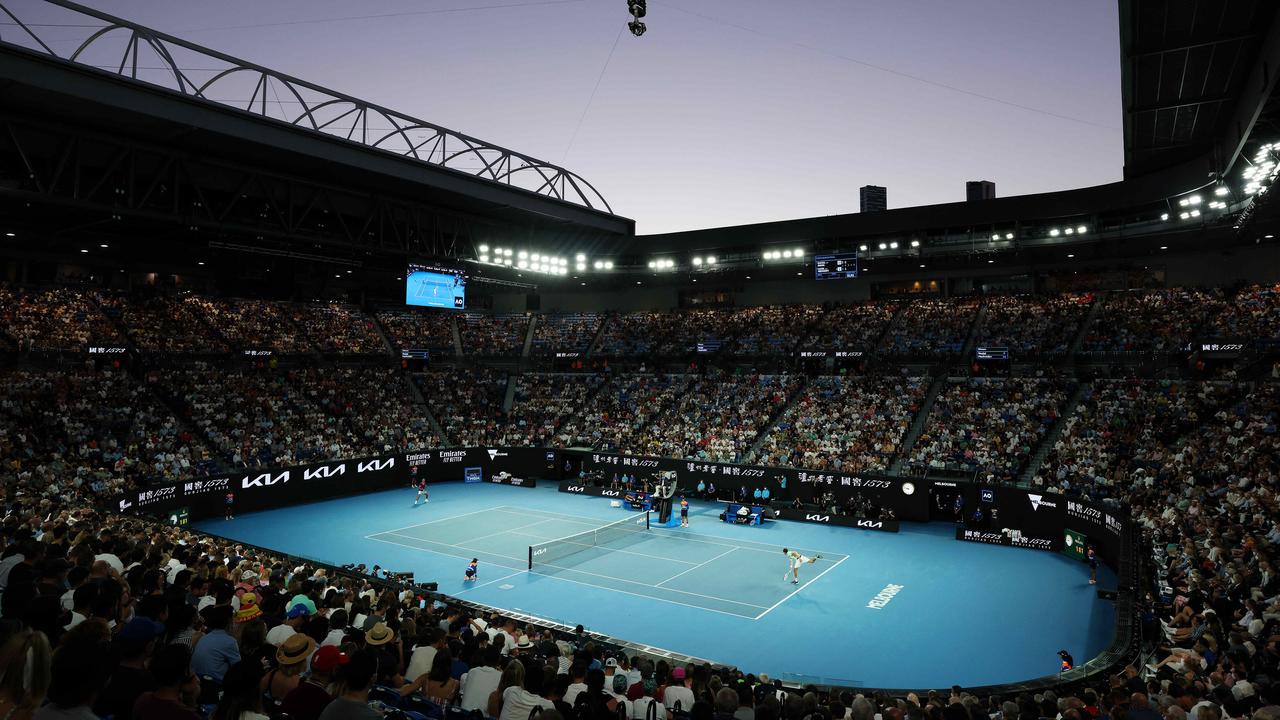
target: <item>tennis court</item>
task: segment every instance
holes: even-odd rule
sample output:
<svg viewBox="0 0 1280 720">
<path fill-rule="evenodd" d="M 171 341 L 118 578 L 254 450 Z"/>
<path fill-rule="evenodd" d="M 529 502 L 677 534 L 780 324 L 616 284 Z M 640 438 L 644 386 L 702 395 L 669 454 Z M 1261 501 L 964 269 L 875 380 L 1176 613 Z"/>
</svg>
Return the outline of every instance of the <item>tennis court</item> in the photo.
<svg viewBox="0 0 1280 720">
<path fill-rule="evenodd" d="M 468 559 L 474 556 L 483 562 L 579 584 L 754 620 L 758 620 L 847 559 L 846 555 L 809 548 L 794 548 L 811 557 L 821 555 L 815 564 L 802 567 L 799 586 L 781 582 L 787 563 L 779 546 L 706 536 L 674 528 L 645 528 L 645 515 L 639 512 L 612 523 L 539 509 L 503 506 L 371 534 L 366 539 Z"/>
</svg>

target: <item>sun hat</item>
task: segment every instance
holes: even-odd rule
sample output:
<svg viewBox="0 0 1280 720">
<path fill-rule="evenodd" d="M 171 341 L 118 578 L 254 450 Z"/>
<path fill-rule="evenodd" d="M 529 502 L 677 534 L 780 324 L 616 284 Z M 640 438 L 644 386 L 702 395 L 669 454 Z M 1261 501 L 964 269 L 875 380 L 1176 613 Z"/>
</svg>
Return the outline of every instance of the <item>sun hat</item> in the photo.
<svg viewBox="0 0 1280 720">
<path fill-rule="evenodd" d="M 278 648 L 276 659 L 280 665 L 294 665 L 305 661 L 316 648 L 316 643 L 314 639 L 302 633 L 295 633 L 287 638 Z"/>
<path fill-rule="evenodd" d="M 382 645 L 388 643 L 394 635 L 384 622 L 378 622 L 365 633 L 367 645 Z"/>
<path fill-rule="evenodd" d="M 245 592 L 240 599 L 240 608 L 235 614 L 235 621 L 237 624 L 249 622 L 263 615 L 262 611 L 258 604 L 256 594 L 251 592 Z"/>
</svg>

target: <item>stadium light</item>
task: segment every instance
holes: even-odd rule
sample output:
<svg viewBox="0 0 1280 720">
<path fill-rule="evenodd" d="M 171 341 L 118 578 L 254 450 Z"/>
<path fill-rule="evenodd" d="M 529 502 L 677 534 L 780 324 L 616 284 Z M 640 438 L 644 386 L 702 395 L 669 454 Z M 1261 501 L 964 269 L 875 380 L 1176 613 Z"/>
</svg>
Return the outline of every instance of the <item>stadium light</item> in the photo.
<svg viewBox="0 0 1280 720">
<path fill-rule="evenodd" d="M 1006 240 L 1010 240 L 1014 239 L 1014 233 L 1010 232 L 1006 233 L 1005 238 Z"/>
<path fill-rule="evenodd" d="M 575 260 L 578 262 L 585 262 L 587 258 L 585 254 L 579 253 L 575 256 Z"/>
<path fill-rule="evenodd" d="M 910 244 L 911 248 L 917 248 L 920 246 L 920 242 L 917 240 L 912 240 Z"/>
<path fill-rule="evenodd" d="M 1057 228 L 1052 228 L 1048 234 L 1052 237 L 1056 237 L 1060 235 L 1060 230 Z"/>
<path fill-rule="evenodd" d="M 1225 186 L 1220 186 L 1215 189 L 1215 195 L 1220 197 L 1229 194 L 1229 189 Z"/>
<path fill-rule="evenodd" d="M 1160 246 L 1160 250 L 1162 250 L 1163 251 L 1168 249 L 1168 246 Z"/>
<path fill-rule="evenodd" d="M 1202 196 L 1198 195 L 1193 195 L 1188 198 L 1189 205 L 1198 205 L 1202 203 Z"/>
<path fill-rule="evenodd" d="M 1190 215 L 1193 217 L 1200 217 L 1201 213 L 1199 209 L 1194 209 L 1190 211 Z"/>
<path fill-rule="evenodd" d="M 521 259 L 517 262 L 517 267 L 521 269 L 526 269 L 528 265 L 527 260 Z"/>
<path fill-rule="evenodd" d="M 520 259 L 523 260 L 528 258 L 528 253 L 524 250 L 520 250 L 517 256 L 519 260 Z"/>
<path fill-rule="evenodd" d="M 513 253 L 511 249 L 509 248 L 505 248 L 502 253 L 506 256 L 511 256 Z"/>
<path fill-rule="evenodd" d="M 702 266 L 702 257 L 693 257 L 691 263 L 695 266 Z"/>
<path fill-rule="evenodd" d="M 1074 258 L 1076 254 L 1072 253 L 1067 255 L 1068 258 Z"/>
<path fill-rule="evenodd" d="M 711 265 L 715 265 L 718 259 L 714 256 L 707 256 L 705 260 L 706 264 Z"/>
<path fill-rule="evenodd" d="M 478 249 L 480 253 L 488 253 L 490 247 L 486 244 L 481 244 Z"/>
<path fill-rule="evenodd" d="M 805 249 L 797 248 L 794 252 L 794 256 L 798 258 L 803 258 L 805 255 Z"/>
<path fill-rule="evenodd" d="M 859 246 L 859 250 L 860 252 L 864 252 L 868 251 L 868 246 L 864 244 Z"/>
<path fill-rule="evenodd" d="M 606 261 L 605 264 L 605 269 L 613 269 L 614 265 L 612 261 Z"/>
<path fill-rule="evenodd" d="M 1000 239 L 1000 235 L 997 233 L 991 235 L 991 240 L 995 241 Z"/>
<path fill-rule="evenodd" d="M 882 242 L 878 244 L 878 248 L 879 250 L 883 250 L 887 249 L 887 244 Z"/>
<path fill-rule="evenodd" d="M 1178 215 L 1180 219 L 1185 220 L 1189 218 L 1190 214 L 1187 212 L 1182 212 Z"/>
<path fill-rule="evenodd" d="M 1169 218 L 1169 214 L 1167 213 L 1162 213 L 1160 217 L 1161 221 L 1167 221 Z"/>
<path fill-rule="evenodd" d="M 5 235 L 10 238 L 15 237 L 15 233 L 11 232 L 6 232 Z"/>
<path fill-rule="evenodd" d="M 789 250 L 784 250 L 782 254 L 784 258 L 789 258 L 793 257 L 793 253 L 792 250 L 788 249 Z"/>
<path fill-rule="evenodd" d="M 1064 231 L 1065 236 L 1066 235 L 1070 235 L 1074 234 L 1074 229 L 1070 227 L 1066 227 Z"/>
<path fill-rule="evenodd" d="M 890 243 L 890 248 L 893 249 L 898 249 L 899 245 L 898 241 L 894 241 Z"/>
<path fill-rule="evenodd" d="M 1076 229 L 1077 234 L 1085 234 L 1088 230 L 1087 226 L 1083 225 L 1078 225 Z"/>
</svg>

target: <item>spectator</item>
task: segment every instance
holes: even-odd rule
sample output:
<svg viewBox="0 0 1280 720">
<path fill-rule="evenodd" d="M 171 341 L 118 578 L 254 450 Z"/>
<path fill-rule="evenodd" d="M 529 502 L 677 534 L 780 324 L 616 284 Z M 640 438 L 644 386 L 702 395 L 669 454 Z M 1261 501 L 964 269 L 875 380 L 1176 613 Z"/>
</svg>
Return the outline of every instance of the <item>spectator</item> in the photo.
<svg viewBox="0 0 1280 720">
<path fill-rule="evenodd" d="M 194 707 L 199 693 L 199 678 L 190 670 L 190 650 L 183 644 L 169 644 L 157 651 L 150 663 L 150 670 L 156 686 L 154 690 L 143 693 L 138 696 L 132 707 L 132 717 L 136 720 L 199 720 L 201 716 Z"/>
</svg>

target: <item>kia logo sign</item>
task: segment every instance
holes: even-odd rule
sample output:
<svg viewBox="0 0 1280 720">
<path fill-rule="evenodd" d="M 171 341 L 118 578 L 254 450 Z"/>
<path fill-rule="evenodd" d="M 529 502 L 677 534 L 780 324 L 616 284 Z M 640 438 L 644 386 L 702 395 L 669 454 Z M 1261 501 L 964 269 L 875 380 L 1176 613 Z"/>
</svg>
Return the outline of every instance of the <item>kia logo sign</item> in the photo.
<svg viewBox="0 0 1280 720">
<path fill-rule="evenodd" d="M 395 458 L 387 458 L 383 460 L 374 460 L 357 463 L 357 473 L 362 473 L 372 471 L 386 470 L 394 467 Z"/>
<path fill-rule="evenodd" d="M 242 488 L 246 489 L 254 487 L 261 487 L 287 483 L 290 479 L 290 471 L 286 470 L 273 477 L 271 473 L 264 473 L 252 478 L 246 476 L 242 478 Z"/>
<path fill-rule="evenodd" d="M 879 529 L 883 528 L 883 523 L 879 521 L 865 520 L 857 520 L 857 527 L 875 529 Z"/>
<path fill-rule="evenodd" d="M 620 497 L 620 491 L 616 490 L 603 490 L 601 493 L 602 496 L 609 497 Z"/>
<path fill-rule="evenodd" d="M 829 515 L 805 514 L 805 519 L 812 522 L 829 523 L 831 519 Z"/>
<path fill-rule="evenodd" d="M 585 487 L 583 486 L 570 485 L 565 488 L 566 492 L 577 493 L 581 493 L 585 492 Z"/>
<path fill-rule="evenodd" d="M 310 480 L 320 478 L 326 478 L 343 475 L 345 475 L 346 463 L 336 466 L 323 466 L 315 468 L 303 469 L 303 480 Z"/>
</svg>

